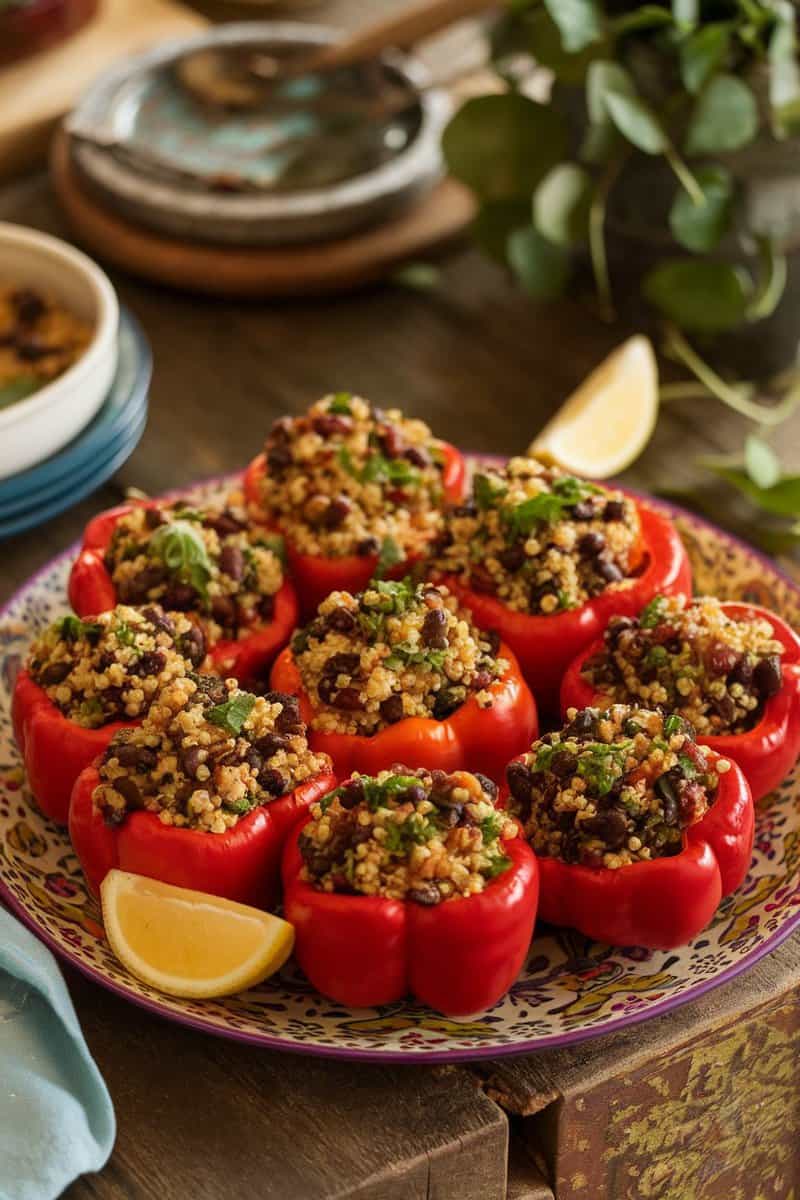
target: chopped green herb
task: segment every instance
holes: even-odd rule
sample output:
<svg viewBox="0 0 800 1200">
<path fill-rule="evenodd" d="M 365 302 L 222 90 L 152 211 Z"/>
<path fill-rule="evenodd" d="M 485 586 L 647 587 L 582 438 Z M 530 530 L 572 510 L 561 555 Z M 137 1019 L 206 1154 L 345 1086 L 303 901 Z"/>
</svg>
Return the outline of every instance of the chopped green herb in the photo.
<svg viewBox="0 0 800 1200">
<path fill-rule="evenodd" d="M 259 538 L 254 545 L 270 550 L 284 565 L 286 562 L 286 548 L 284 538 L 278 534 L 272 535 L 265 535 Z"/>
<path fill-rule="evenodd" d="M 687 732 L 687 723 L 682 717 L 677 714 L 670 714 L 664 719 L 663 726 L 664 732 L 667 737 L 671 737 L 676 734 Z"/>
<path fill-rule="evenodd" d="M 685 778 L 689 780 L 693 780 L 697 778 L 698 772 L 697 767 L 693 760 L 686 754 L 678 754 L 678 763 Z"/>
<path fill-rule="evenodd" d="M 503 827 L 504 821 L 503 817 L 498 813 L 492 813 L 481 821 L 480 825 L 484 846 L 487 846 L 498 838 Z"/>
<path fill-rule="evenodd" d="M 625 760 L 632 744 L 631 740 L 614 744 L 598 743 L 590 743 L 581 747 L 581 754 L 578 760 L 577 774 L 600 795 L 606 795 L 623 773 Z"/>
<path fill-rule="evenodd" d="M 338 415 L 343 415 L 348 416 L 352 415 L 351 403 L 352 399 L 352 393 L 343 391 L 335 394 L 329 404 L 329 412 Z"/>
<path fill-rule="evenodd" d="M 662 621 L 665 615 L 666 598 L 663 596 L 657 596 L 647 604 L 640 614 L 639 621 L 640 627 L 644 629 L 649 629 L 657 627 Z"/>
<path fill-rule="evenodd" d="M 405 459 L 389 459 L 379 453 L 373 453 L 366 460 L 362 469 L 358 467 L 347 447 L 341 446 L 337 453 L 337 459 L 341 467 L 352 477 L 361 483 L 380 482 L 400 487 L 419 483 L 419 470 Z"/>
<path fill-rule="evenodd" d="M 572 476 L 565 476 L 556 480 L 552 485 L 552 490 L 530 498 L 510 509 L 506 508 L 501 510 L 500 518 L 509 541 L 528 536 L 538 525 L 553 523 L 561 518 L 567 510 L 600 490 L 596 486 Z"/>
<path fill-rule="evenodd" d="M 79 712 L 80 716 L 89 721 L 94 721 L 98 718 L 103 717 L 104 713 L 102 702 L 96 696 L 83 701 L 79 707 Z"/>
<path fill-rule="evenodd" d="M 232 735 L 239 735 L 256 702 L 256 696 L 243 692 L 233 697 L 229 700 L 213 707 L 206 714 L 206 720 L 222 728 Z"/>
<path fill-rule="evenodd" d="M 82 638 L 89 640 L 97 638 L 102 634 L 103 626 L 96 622 L 86 622 L 75 616 L 69 615 L 61 619 L 57 627 L 59 637 L 66 641 L 74 642 Z"/>
<path fill-rule="evenodd" d="M 114 628 L 115 634 L 120 645 L 129 647 L 135 644 L 135 632 L 125 621 L 119 621 Z"/>
<path fill-rule="evenodd" d="M 203 597 L 207 597 L 207 585 L 212 573 L 212 568 L 202 536 L 189 522 L 181 519 L 159 527 L 150 538 L 149 551 L 154 557 L 159 558 L 176 577 L 194 587 Z"/>
<path fill-rule="evenodd" d="M 243 815 L 250 811 L 254 806 L 252 798 L 248 795 L 238 800 L 228 799 L 223 801 L 222 806 L 225 810 L 232 812 L 238 815 Z"/>
<path fill-rule="evenodd" d="M 410 578 L 407 577 L 398 581 L 376 580 L 370 584 L 370 588 L 379 594 L 379 601 L 364 602 L 366 607 L 377 610 L 382 614 L 399 614 L 405 612 L 413 600 L 415 593 L 415 588 Z"/>
<path fill-rule="evenodd" d="M 484 511 L 495 507 L 497 501 L 506 495 L 507 491 L 506 487 L 485 474 L 480 473 L 475 475 L 473 483 L 473 496 L 478 508 Z"/>
<path fill-rule="evenodd" d="M 491 859 L 487 866 L 483 868 L 482 873 L 486 878 L 493 879 L 509 869 L 512 865 L 512 860 L 507 856 L 502 854 L 498 854 Z"/>
<path fill-rule="evenodd" d="M 446 651 L 433 649 L 422 650 L 407 643 L 400 642 L 392 646 L 392 652 L 384 661 L 384 665 L 390 669 L 397 670 L 406 665 L 418 665 L 427 666 L 436 671 L 441 671 L 443 667 Z"/>
<path fill-rule="evenodd" d="M 380 579 L 394 566 L 403 560 L 404 555 L 397 543 L 392 537 L 386 536 L 382 541 L 374 576 L 375 579 Z"/>
</svg>

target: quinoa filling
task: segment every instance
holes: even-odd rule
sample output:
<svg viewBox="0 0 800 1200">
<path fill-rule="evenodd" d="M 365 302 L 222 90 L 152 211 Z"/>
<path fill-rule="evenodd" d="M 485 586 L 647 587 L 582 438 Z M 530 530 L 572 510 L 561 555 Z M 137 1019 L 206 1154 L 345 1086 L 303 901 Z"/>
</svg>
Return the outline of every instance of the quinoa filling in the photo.
<svg viewBox="0 0 800 1200">
<path fill-rule="evenodd" d="M 70 615 L 55 622 L 32 645 L 27 667 L 32 678 L 65 716 L 85 728 L 96 728 L 115 721 L 136 720 L 144 715 L 162 690 L 204 661 L 205 643 L 202 631 L 182 614 L 167 614 L 156 604 L 140 610 L 121 605 L 86 622 Z"/>
<path fill-rule="evenodd" d="M 445 512 L 442 532 L 434 545 L 436 570 L 455 575 L 474 591 L 494 596 L 510 609 L 531 614 L 548 614 L 577 607 L 609 587 L 621 587 L 638 566 L 639 522 L 635 505 L 620 492 L 610 491 L 529 458 L 515 457 L 504 468 L 488 469 L 474 475 L 472 499 Z"/>
<path fill-rule="evenodd" d="M 101 780 L 93 797 L 108 824 L 121 824 L 129 812 L 143 810 L 157 814 L 162 824 L 222 834 L 254 809 L 294 790 L 299 784 L 329 768 L 329 758 L 310 752 L 295 698 L 271 691 L 260 697 L 240 690 L 234 681 L 208 676 L 193 676 L 179 679 L 161 695 L 140 727 L 118 732 L 107 748 L 100 769 Z"/>
<path fill-rule="evenodd" d="M 727 760 L 712 761 L 709 752 L 695 743 L 693 730 L 682 718 L 620 704 L 607 709 L 568 710 L 569 725 L 538 740 L 520 762 L 511 763 L 507 771 L 511 809 L 521 820 L 526 836 L 536 854 L 588 866 L 615 869 L 634 863 L 678 854 L 682 850 L 684 829 L 700 820 L 714 803 L 719 776 L 731 769 Z"/>
<path fill-rule="evenodd" d="M 385 567 L 424 549 L 437 527 L 442 496 L 443 447 L 424 422 L 405 417 L 399 409 L 382 410 L 348 393 L 340 393 L 320 399 L 304 416 L 283 418 L 275 423 L 265 442 L 266 471 L 262 485 L 262 506 L 271 521 L 281 528 L 298 552 L 321 556 L 378 555 Z"/>
<path fill-rule="evenodd" d="M 613 617 L 604 635 L 604 649 L 585 663 L 582 674 L 591 685 L 607 695 L 610 702 L 635 703 L 676 712 L 692 724 L 699 735 L 737 734 L 751 728 L 760 719 L 765 702 L 782 687 L 781 660 L 784 650 L 767 620 L 730 618 L 716 598 L 703 597 L 688 603 L 683 597 L 658 597 L 649 603 L 638 618 Z"/>
<path fill-rule="evenodd" d="M 312 818 L 300 834 L 299 846 L 303 862 L 303 878 L 321 890 L 412 900 L 426 906 L 482 892 L 490 881 L 512 866 L 504 852 L 503 841 L 516 835 L 516 825 L 494 807 L 497 787 L 484 776 L 458 771 L 451 774 L 397 766 L 374 777 L 355 775 L 311 808 Z"/>
<path fill-rule="evenodd" d="M 104 560 L 121 601 L 134 604 L 158 601 L 171 610 L 195 612 L 201 616 L 210 643 L 246 635 L 254 624 L 271 621 L 274 613 L 274 596 L 283 584 L 282 539 L 250 524 L 242 508 L 196 508 L 181 500 L 171 504 L 154 507 L 136 507 L 118 520 Z"/>
<path fill-rule="evenodd" d="M 493 704 L 491 685 L 509 668 L 508 660 L 498 658 L 499 640 L 496 634 L 479 631 L 445 588 L 405 581 L 377 581 L 356 597 L 346 592 L 333 592 L 319 607 L 316 618 L 293 638 L 292 651 L 305 688 L 316 711 L 311 727 L 321 731 L 368 735 L 408 717 L 447 718 L 472 695 L 483 709 Z"/>
</svg>

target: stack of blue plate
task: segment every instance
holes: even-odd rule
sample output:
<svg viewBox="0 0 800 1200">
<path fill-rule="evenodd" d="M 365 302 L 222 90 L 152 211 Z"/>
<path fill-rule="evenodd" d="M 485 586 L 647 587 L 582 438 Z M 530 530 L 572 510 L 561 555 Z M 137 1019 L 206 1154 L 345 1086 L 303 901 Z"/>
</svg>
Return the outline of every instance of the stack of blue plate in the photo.
<svg viewBox="0 0 800 1200">
<path fill-rule="evenodd" d="M 148 342 L 138 323 L 124 307 L 120 312 L 119 341 L 117 370 L 108 396 L 97 414 L 86 428 L 62 450 L 36 466 L 0 482 L 0 539 L 9 537 L 39 524 L 75 504 L 102 485 L 131 455 L 143 434 L 147 418 L 148 391 L 151 377 L 152 358 Z"/>
</svg>

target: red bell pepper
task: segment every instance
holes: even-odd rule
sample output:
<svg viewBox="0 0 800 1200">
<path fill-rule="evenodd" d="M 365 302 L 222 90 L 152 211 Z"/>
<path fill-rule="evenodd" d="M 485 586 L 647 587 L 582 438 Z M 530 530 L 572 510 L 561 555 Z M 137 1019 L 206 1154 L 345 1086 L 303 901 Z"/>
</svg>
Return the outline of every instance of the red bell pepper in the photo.
<svg viewBox="0 0 800 1200">
<path fill-rule="evenodd" d="M 612 615 L 636 615 L 658 594 L 691 596 L 691 566 L 680 536 L 669 518 L 636 500 L 641 526 L 643 557 L 642 569 L 629 586 L 605 590 L 578 608 L 548 615 L 523 613 L 511 610 L 494 596 L 473 591 L 453 576 L 434 573 L 434 580 L 447 586 L 463 606 L 470 610 L 479 628 L 497 630 L 516 655 L 524 676 L 534 693 L 541 709 L 552 712 L 557 708 L 560 681 L 571 659 L 602 631 Z"/>
<path fill-rule="evenodd" d="M 751 860 L 754 836 L 754 807 L 747 781 L 733 760 L 729 771 L 720 775 L 716 799 L 702 819 L 684 829 L 683 848 L 677 855 L 626 865 L 615 869 L 569 864 L 555 857 L 538 856 L 541 886 L 539 917 L 550 924 L 573 927 L 588 937 L 614 945 L 669 949 L 689 942 L 708 925 L 722 898 L 737 889 L 744 879 Z M 507 801 L 507 792 L 498 801 L 501 808 Z"/>
<path fill-rule="evenodd" d="M 327 557 L 298 552 L 287 537 L 286 550 L 290 572 L 296 584 L 304 619 L 312 616 L 321 602 L 333 591 L 340 590 L 357 593 L 363 590 L 374 575 L 379 561 L 377 555 L 350 555 Z M 463 496 L 466 474 L 466 464 L 460 452 L 448 443 L 442 443 L 445 462 L 442 477 L 445 498 L 448 503 L 457 503 Z M 262 482 L 267 470 L 265 457 L 263 453 L 254 459 L 245 470 L 243 478 L 245 497 L 252 510 L 258 511 L 262 505 Z M 386 575 L 390 578 L 402 578 L 420 557 L 412 556 L 395 565 Z M 279 522 L 267 522 L 272 527 L 280 531 Z"/>
<path fill-rule="evenodd" d="M 238 639 L 226 639 L 209 646 L 209 657 L 213 671 L 222 676 L 231 676 L 242 682 L 251 682 L 267 670 L 278 652 L 287 642 L 298 621 L 298 605 L 294 586 L 285 578 L 283 584 L 275 595 L 272 619 L 267 623 L 254 623 L 249 633 Z M 93 616 L 112 608 L 118 603 L 116 590 L 105 563 L 105 555 L 117 521 L 131 511 L 135 504 L 126 504 L 101 513 L 86 525 L 81 551 L 71 569 L 68 586 L 69 601 L 80 617 Z M 157 502 L 140 502 L 146 507 L 153 507 Z"/>
<path fill-rule="evenodd" d="M 110 723 L 93 729 L 81 726 L 64 715 L 24 668 L 18 674 L 12 698 L 12 721 L 17 744 L 22 754 L 30 788 L 40 808 L 48 817 L 62 825 L 67 825 L 70 796 L 74 782 L 86 766 L 105 750 L 112 737 L 118 730 L 140 723 L 136 721 Z"/>
<path fill-rule="evenodd" d="M 767 610 L 755 605 L 732 602 L 722 602 L 723 611 L 733 619 L 759 619 L 768 621 L 772 626 L 775 638 L 781 642 L 785 651 L 782 661 L 782 686 L 780 691 L 766 701 L 761 718 L 753 728 L 743 733 L 727 735 L 697 736 L 695 741 L 736 762 L 743 772 L 756 802 L 775 789 L 784 779 L 800 755 L 800 638 L 783 620 Z M 608 698 L 583 678 L 581 672 L 586 661 L 602 651 L 605 642 L 600 638 L 576 656 L 565 673 L 561 688 L 562 715 L 571 707 L 601 706 Z"/>
<path fill-rule="evenodd" d="M 535 701 L 520 672 L 515 657 L 505 645 L 501 645 L 496 657 L 508 659 L 509 666 L 505 673 L 487 688 L 495 700 L 491 708 L 481 708 L 472 695 L 446 719 L 417 717 L 405 718 L 370 735 L 315 731 L 312 724 L 315 714 L 311 699 L 305 689 L 291 649 L 287 647 L 277 658 L 271 672 L 270 685 L 273 690 L 298 696 L 302 721 L 308 726 L 308 741 L 313 751 L 330 755 L 340 779 L 357 772 L 372 776 L 400 761 L 413 768 L 440 769 L 449 772 L 461 769 L 484 774 L 499 782 L 509 758 L 519 753 L 538 735 L 538 721 Z"/>
<path fill-rule="evenodd" d="M 513 864 L 488 884 L 482 893 L 426 907 L 414 901 L 320 891 L 300 877 L 303 864 L 298 841 L 303 822 L 290 836 L 283 855 L 284 915 L 295 927 L 295 958 L 317 991 L 339 1003 L 355 1007 L 380 1005 L 396 1001 L 409 993 L 448 1016 L 464 1016 L 490 1007 L 510 988 L 525 961 L 535 921 L 539 884 L 536 858 L 521 836 L 503 841 L 503 852 Z"/>
<path fill-rule="evenodd" d="M 101 780 L 96 763 L 86 768 L 76 780 L 69 809 L 69 834 L 91 891 L 97 896 L 101 882 L 110 869 L 118 868 L 262 908 L 274 906 L 279 894 L 280 858 L 286 838 L 296 822 L 317 801 L 336 786 L 335 775 L 326 771 L 300 784 L 294 791 L 253 810 L 223 834 L 163 825 L 156 813 L 141 811 L 130 812 L 120 825 L 108 825 L 92 797 Z"/>
</svg>

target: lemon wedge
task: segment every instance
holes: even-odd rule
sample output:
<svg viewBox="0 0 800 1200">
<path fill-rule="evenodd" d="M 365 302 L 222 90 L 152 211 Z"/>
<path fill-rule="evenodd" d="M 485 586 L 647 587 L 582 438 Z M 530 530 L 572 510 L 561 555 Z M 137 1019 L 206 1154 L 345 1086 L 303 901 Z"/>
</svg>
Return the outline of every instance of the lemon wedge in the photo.
<svg viewBox="0 0 800 1200">
<path fill-rule="evenodd" d="M 658 416 L 658 369 L 652 345 L 648 338 L 638 335 L 627 340 L 603 361 L 565 402 L 531 444 L 527 453 L 555 464 L 572 473 L 597 478 L 607 478 L 620 472 L 636 459 L 651 437 Z"/>
<path fill-rule="evenodd" d="M 205 998 L 229 995 L 259 983 L 280 968 L 292 952 L 295 931 L 289 923 L 273 915 L 245 905 L 197 891 L 181 888 L 139 875 L 115 869 L 108 873 L 101 886 L 102 908 L 106 934 L 113 951 L 132 974 L 161 991 L 178 997 Z"/>
</svg>

